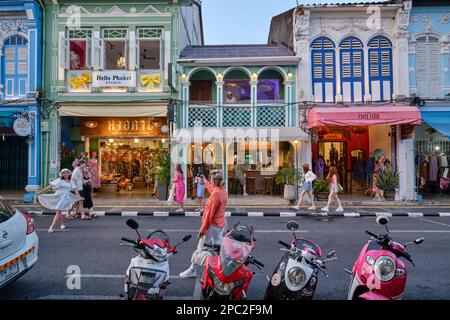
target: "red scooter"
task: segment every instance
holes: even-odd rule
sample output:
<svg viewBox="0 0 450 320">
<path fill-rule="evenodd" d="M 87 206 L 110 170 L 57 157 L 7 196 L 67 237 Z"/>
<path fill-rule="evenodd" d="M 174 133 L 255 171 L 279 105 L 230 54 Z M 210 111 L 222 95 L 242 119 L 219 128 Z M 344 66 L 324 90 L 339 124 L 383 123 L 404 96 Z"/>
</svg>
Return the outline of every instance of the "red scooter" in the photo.
<svg viewBox="0 0 450 320">
<path fill-rule="evenodd" d="M 265 266 L 251 255 L 254 247 L 254 239 L 252 235 L 253 231 L 251 227 L 239 226 L 239 223 L 233 226 L 233 229 L 227 232 L 222 239 L 221 245 L 205 244 L 205 247 L 214 249 L 213 250 L 220 255 L 212 255 L 206 258 L 201 282 L 203 299 L 208 300 L 240 300 L 246 298 L 246 291 L 254 274 L 248 267 L 249 263 L 255 265 L 260 271 Z"/>
<path fill-rule="evenodd" d="M 356 261 L 352 271 L 346 270 L 351 276 L 351 280 L 348 295 L 348 300 L 396 300 L 401 299 L 404 293 L 407 279 L 407 270 L 406 265 L 401 258 L 403 258 L 415 266 L 411 257 L 406 251 L 406 247 L 410 244 L 421 244 L 425 239 L 422 237 L 402 245 L 392 240 L 389 230 L 387 226 L 388 218 L 384 216 L 377 217 L 377 223 L 385 226 L 387 233 L 377 235 L 368 231 L 365 233 L 371 236 L 371 240 L 363 247 Z"/>
</svg>

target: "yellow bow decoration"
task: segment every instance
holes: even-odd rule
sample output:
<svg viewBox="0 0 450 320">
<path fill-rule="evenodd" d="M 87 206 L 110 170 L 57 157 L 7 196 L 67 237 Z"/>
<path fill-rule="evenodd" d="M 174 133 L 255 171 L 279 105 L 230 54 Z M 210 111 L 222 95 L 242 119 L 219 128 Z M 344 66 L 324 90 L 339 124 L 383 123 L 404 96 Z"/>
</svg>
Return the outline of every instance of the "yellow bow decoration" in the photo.
<svg viewBox="0 0 450 320">
<path fill-rule="evenodd" d="M 78 76 L 76 75 L 71 76 L 70 81 L 70 85 L 72 89 L 74 89 L 78 90 L 82 88 L 88 88 L 92 80 L 90 74 L 86 72 L 85 72 Z"/>
<path fill-rule="evenodd" d="M 154 74 L 152 75 L 141 75 L 140 79 L 142 88 L 143 87 L 148 87 L 148 89 L 153 90 L 160 86 L 161 81 L 160 74 Z"/>
</svg>

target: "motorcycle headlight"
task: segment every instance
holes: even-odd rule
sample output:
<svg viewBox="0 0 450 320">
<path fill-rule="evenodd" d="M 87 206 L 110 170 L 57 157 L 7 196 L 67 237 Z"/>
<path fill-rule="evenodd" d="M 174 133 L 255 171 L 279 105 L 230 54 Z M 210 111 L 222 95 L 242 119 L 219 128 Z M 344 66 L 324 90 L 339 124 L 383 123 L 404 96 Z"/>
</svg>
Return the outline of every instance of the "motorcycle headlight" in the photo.
<svg viewBox="0 0 450 320">
<path fill-rule="evenodd" d="M 208 272 L 211 279 L 212 279 L 214 288 L 213 289 L 220 295 L 230 295 L 233 289 L 242 285 L 244 281 L 243 279 L 228 283 L 221 282 L 212 270 L 209 268 Z"/>
<path fill-rule="evenodd" d="M 374 268 L 375 274 L 378 279 L 382 281 L 390 281 L 395 275 L 396 269 L 396 265 L 394 260 L 390 257 L 385 256 L 381 256 L 375 261 Z"/>
<path fill-rule="evenodd" d="M 302 288 L 306 283 L 306 275 L 303 269 L 302 269 L 298 267 L 293 267 L 289 269 L 287 273 L 288 279 L 290 281 L 292 285 L 298 288 Z"/>
<path fill-rule="evenodd" d="M 162 248 L 158 246 L 155 244 L 153 249 L 149 248 L 150 247 L 145 247 L 146 251 L 154 258 L 158 261 L 165 261 L 167 258 L 167 248 Z"/>
</svg>

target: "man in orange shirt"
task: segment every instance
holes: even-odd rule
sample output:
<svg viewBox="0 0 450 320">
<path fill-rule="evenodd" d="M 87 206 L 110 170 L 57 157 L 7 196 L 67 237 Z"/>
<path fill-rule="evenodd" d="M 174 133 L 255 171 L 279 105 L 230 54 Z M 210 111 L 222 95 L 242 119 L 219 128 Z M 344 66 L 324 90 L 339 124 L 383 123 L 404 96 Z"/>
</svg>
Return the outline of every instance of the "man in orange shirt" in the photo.
<svg viewBox="0 0 450 320">
<path fill-rule="evenodd" d="M 210 194 L 202 219 L 202 224 L 198 232 L 197 238 L 200 238 L 196 252 L 203 250 L 203 243 L 221 244 L 222 237 L 224 233 L 226 225 L 225 218 L 225 211 L 228 199 L 228 195 L 224 188 L 223 175 L 221 171 L 211 172 L 211 178 L 212 182 L 208 182 L 206 178 L 202 176 L 206 188 Z M 196 266 L 192 263 L 190 267 L 180 274 L 180 278 L 187 278 L 196 276 L 194 267 Z"/>
</svg>

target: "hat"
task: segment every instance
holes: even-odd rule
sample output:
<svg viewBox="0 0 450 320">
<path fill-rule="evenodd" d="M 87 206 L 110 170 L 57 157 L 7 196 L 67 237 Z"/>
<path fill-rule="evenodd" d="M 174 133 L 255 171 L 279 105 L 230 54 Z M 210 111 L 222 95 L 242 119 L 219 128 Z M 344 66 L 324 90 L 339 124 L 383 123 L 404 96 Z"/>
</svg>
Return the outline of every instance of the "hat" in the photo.
<svg viewBox="0 0 450 320">
<path fill-rule="evenodd" d="M 72 171 L 66 168 L 65 168 L 61 170 L 59 174 L 59 177 L 63 177 L 62 176 L 64 172 L 68 172 L 70 175 L 72 172 Z"/>
<path fill-rule="evenodd" d="M 228 95 L 232 95 L 233 93 L 231 91 L 227 91 L 226 95 L 227 94 Z"/>
</svg>

